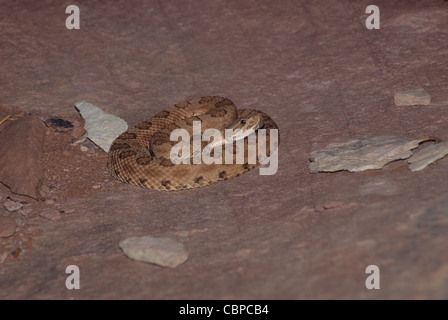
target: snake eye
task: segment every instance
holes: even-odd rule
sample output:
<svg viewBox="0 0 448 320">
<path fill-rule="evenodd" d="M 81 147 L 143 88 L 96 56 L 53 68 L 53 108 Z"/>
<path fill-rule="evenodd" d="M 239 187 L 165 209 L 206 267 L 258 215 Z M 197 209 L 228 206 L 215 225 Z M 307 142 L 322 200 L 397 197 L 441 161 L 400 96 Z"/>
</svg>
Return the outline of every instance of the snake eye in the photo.
<svg viewBox="0 0 448 320">
<path fill-rule="evenodd" d="M 246 124 L 246 120 L 241 120 L 241 124 L 244 125 Z"/>
</svg>

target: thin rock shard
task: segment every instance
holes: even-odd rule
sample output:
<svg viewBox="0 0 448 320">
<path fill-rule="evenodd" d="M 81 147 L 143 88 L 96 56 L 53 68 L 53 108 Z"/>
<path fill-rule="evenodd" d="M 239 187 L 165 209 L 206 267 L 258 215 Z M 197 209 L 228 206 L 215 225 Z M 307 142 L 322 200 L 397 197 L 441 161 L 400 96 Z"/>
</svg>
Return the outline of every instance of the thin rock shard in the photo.
<svg viewBox="0 0 448 320">
<path fill-rule="evenodd" d="M 394 97 L 394 101 L 395 105 L 400 106 L 404 106 L 425 105 L 429 105 L 431 101 L 431 97 L 430 96 L 426 91 L 426 90 L 422 88 L 417 88 L 419 89 L 415 89 L 403 91 L 395 93 Z"/>
<path fill-rule="evenodd" d="M 440 142 L 442 143 L 435 144 L 427 147 L 421 150 L 415 154 L 407 160 L 409 164 L 409 169 L 414 172 L 415 171 L 419 171 L 425 168 L 432 163 L 444 157 L 448 154 L 448 142 Z"/>
<path fill-rule="evenodd" d="M 310 156 L 309 173 L 326 172 L 332 172 L 346 170 L 356 172 L 373 169 L 380 169 L 389 162 L 396 160 L 409 158 L 413 154 L 411 150 L 417 148 L 419 143 L 429 139 L 418 139 L 396 136 L 373 136 L 369 137 L 364 137 L 338 143 L 333 143 L 322 149 L 312 152 Z"/>
</svg>

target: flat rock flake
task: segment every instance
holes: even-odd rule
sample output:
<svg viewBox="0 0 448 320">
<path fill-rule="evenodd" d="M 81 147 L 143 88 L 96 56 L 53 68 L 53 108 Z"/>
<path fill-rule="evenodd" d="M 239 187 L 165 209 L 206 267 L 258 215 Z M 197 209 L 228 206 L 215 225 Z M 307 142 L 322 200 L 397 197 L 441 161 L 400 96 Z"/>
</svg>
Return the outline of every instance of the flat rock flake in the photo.
<svg viewBox="0 0 448 320">
<path fill-rule="evenodd" d="M 332 172 L 344 170 L 352 172 L 358 172 L 373 169 L 380 169 L 384 166 L 392 161 L 409 158 L 410 170 L 415 171 L 422 169 L 431 163 L 444 157 L 448 152 L 448 144 L 444 142 L 432 145 L 421 150 L 415 155 L 412 150 L 418 148 L 420 143 L 427 141 L 434 140 L 429 138 L 417 139 L 398 136 L 375 136 L 373 137 L 365 137 L 353 139 L 345 142 L 335 143 L 330 144 L 323 149 L 312 152 L 310 156 L 309 173 L 326 172 Z"/>
</svg>

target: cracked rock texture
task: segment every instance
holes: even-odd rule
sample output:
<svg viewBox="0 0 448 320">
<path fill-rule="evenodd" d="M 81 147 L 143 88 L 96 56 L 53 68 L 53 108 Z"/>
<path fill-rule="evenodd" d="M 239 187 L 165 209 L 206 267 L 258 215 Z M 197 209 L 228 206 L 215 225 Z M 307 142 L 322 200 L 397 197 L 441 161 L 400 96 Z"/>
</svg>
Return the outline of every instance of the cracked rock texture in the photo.
<svg viewBox="0 0 448 320">
<path fill-rule="evenodd" d="M 115 299 L 124 298 L 171 299 L 287 299 L 336 298 L 341 299 L 448 298 L 448 178 L 448 157 L 418 172 L 410 172 L 406 161 L 395 161 L 380 170 L 309 174 L 309 154 L 328 145 L 364 136 L 436 137 L 448 141 L 448 2 L 439 0 L 377 1 L 381 16 L 380 30 L 365 29 L 365 10 L 371 1 L 180 1 L 80 1 L 80 30 L 65 29 L 65 2 L 20 0 L 0 3 L 0 28 L 2 32 L 0 94 L 0 118 L 23 111 L 46 119 L 57 116 L 73 122 L 75 132 L 58 132 L 47 127 L 45 134 L 41 201 L 19 198 L 0 184 L 0 201 L 18 200 L 24 207 L 11 213 L 0 205 L 0 215 L 15 219 L 16 233 L 0 240 L 0 299 Z M 241 108 L 257 108 L 269 114 L 280 127 L 279 170 L 274 176 L 260 176 L 257 171 L 204 188 L 171 193 L 151 191 L 120 183 L 107 175 L 105 153 L 88 141 L 73 141 L 83 126 L 73 103 L 86 100 L 134 126 L 170 105 L 196 96 L 217 95 L 228 97 Z M 122 239 L 149 235 L 159 238 L 170 238 L 183 244 L 189 259 L 174 269 L 127 259 L 118 245 Z M 430 107 L 395 107 L 394 93 L 423 87 L 431 97 Z M 366 266 L 377 265 L 381 272 L 381 290 L 366 290 Z M 66 290 L 66 266 L 77 265 L 81 273 L 81 290 Z"/>
</svg>

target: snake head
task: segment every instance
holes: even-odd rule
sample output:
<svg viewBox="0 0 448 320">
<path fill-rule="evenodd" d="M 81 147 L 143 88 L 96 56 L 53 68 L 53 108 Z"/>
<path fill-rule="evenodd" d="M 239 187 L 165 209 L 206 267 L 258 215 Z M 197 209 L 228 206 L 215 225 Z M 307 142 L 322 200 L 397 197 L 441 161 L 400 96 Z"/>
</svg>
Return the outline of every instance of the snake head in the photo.
<svg viewBox="0 0 448 320">
<path fill-rule="evenodd" d="M 250 113 L 234 121 L 228 128 L 234 130 L 233 141 L 241 140 L 250 135 L 263 126 L 263 120 L 262 116 L 259 112 L 255 111 L 251 111 Z"/>
</svg>

